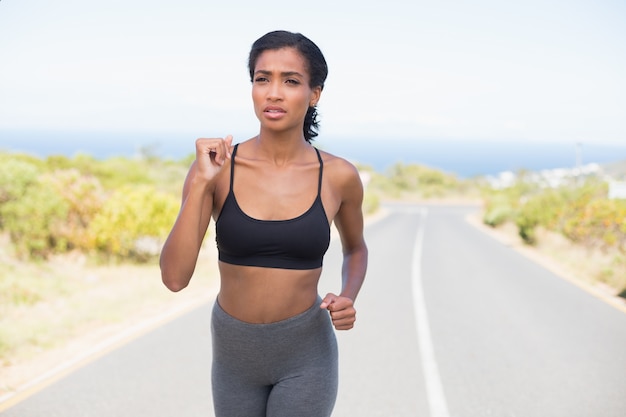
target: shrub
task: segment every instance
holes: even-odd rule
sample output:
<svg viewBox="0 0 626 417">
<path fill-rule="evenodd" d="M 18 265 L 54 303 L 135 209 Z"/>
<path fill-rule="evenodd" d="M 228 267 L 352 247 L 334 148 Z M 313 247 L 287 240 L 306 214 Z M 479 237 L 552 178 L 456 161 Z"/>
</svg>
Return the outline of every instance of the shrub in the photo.
<svg viewBox="0 0 626 417">
<path fill-rule="evenodd" d="M 42 181 L 45 185 L 55 190 L 67 204 L 68 210 L 65 220 L 56 232 L 58 239 L 65 242 L 64 247 L 58 246 L 56 250 L 68 250 L 76 248 L 85 249 L 88 245 L 87 228 L 99 210 L 104 200 L 105 196 L 100 183 L 97 179 L 91 176 L 83 175 L 76 169 L 60 170 L 43 176 Z"/>
<path fill-rule="evenodd" d="M 20 177 L 29 179 L 16 183 L 21 184 L 19 193 L 13 192 L 14 197 L 0 206 L 4 227 L 8 231 L 19 256 L 23 258 L 33 257 L 38 258 L 45 258 L 54 253 L 64 252 L 76 248 L 84 248 L 86 244 L 86 228 L 100 206 L 103 196 L 99 182 L 94 178 L 82 176 L 76 169 L 60 170 L 33 176 L 33 172 L 30 168 L 24 171 L 29 173 Z"/>
<path fill-rule="evenodd" d="M 509 221 L 513 218 L 514 210 L 508 205 L 497 205 L 485 210 L 483 217 L 483 222 L 487 225 L 493 227 L 497 227 Z"/>
<path fill-rule="evenodd" d="M 51 254 L 56 248 L 67 246 L 60 233 L 69 212 L 69 204 L 53 189 L 38 181 L 27 188 L 22 198 L 6 202 L 2 208 L 4 228 L 8 231 L 16 250 L 17 255 L 22 258 L 34 257 L 39 258 L 44 258 Z"/>
<path fill-rule="evenodd" d="M 405 165 L 401 163 L 397 163 L 389 168 L 385 176 L 374 176 L 372 179 L 372 187 L 380 191 L 385 197 L 396 198 L 413 197 L 423 199 L 446 197 L 458 197 L 467 196 L 473 194 L 476 184 L 459 180 L 454 175 L 424 166 L 413 164 L 409 165 Z"/>
<path fill-rule="evenodd" d="M 20 159 L 8 158 L 0 158 L 0 205 L 9 201 L 21 198 L 25 193 L 27 188 L 31 185 L 37 182 L 40 171 L 38 167 L 31 163 Z"/>
<path fill-rule="evenodd" d="M 509 221 L 513 221 L 515 212 L 515 204 L 507 194 L 500 192 L 484 198 L 484 207 L 483 222 L 492 227 L 497 227 Z"/>
<path fill-rule="evenodd" d="M 559 216 L 566 201 L 558 191 L 549 189 L 538 193 L 526 199 L 520 206 L 515 215 L 515 222 L 518 228 L 518 232 L 521 238 L 528 244 L 536 244 L 536 228 L 539 226 L 549 229 L 554 229 L 558 222 Z"/>
<path fill-rule="evenodd" d="M 88 167 L 89 173 L 98 178 L 106 190 L 115 190 L 123 187 L 128 184 L 145 185 L 149 185 L 153 183 L 150 175 L 157 169 L 141 159 L 131 159 L 120 157 L 113 157 L 93 163 Z"/>
<path fill-rule="evenodd" d="M 572 240 L 589 246 L 608 247 L 616 247 L 622 251 L 626 250 L 626 204 L 617 200 L 599 199 L 595 199 L 586 204 L 582 209 L 569 217 L 565 223 L 563 229 L 563 233 Z"/>
<path fill-rule="evenodd" d="M 167 236 L 178 211 L 179 205 L 178 199 L 170 194 L 157 191 L 153 186 L 124 186 L 113 193 L 106 201 L 89 226 L 90 246 L 106 256 L 116 258 L 130 258 L 140 261 L 145 261 L 158 254 L 161 245 Z"/>
<path fill-rule="evenodd" d="M 408 190 L 414 191 L 426 188 L 455 188 L 458 184 L 458 180 L 452 175 L 430 168 L 418 165 L 406 165 L 398 163 L 390 168 L 388 176 L 392 183 L 401 190 L 407 191 Z"/>
</svg>

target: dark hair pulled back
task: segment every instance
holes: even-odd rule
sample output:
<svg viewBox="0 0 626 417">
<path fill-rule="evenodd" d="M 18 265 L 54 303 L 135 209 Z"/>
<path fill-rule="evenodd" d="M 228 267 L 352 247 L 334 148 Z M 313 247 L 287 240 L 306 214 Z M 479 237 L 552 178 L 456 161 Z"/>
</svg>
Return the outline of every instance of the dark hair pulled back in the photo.
<svg viewBox="0 0 626 417">
<path fill-rule="evenodd" d="M 321 51 L 316 44 L 302 34 L 280 30 L 267 33 L 256 41 L 253 44 L 249 55 L 248 66 L 251 82 L 253 81 L 254 73 L 257 61 L 262 52 L 269 50 L 275 50 L 288 47 L 296 49 L 301 55 L 304 58 L 310 78 L 309 88 L 320 87 L 322 90 L 328 73 L 327 63 Z M 305 118 L 303 131 L 305 140 L 310 143 L 318 134 L 319 123 L 317 109 L 315 105 L 308 108 Z"/>
</svg>

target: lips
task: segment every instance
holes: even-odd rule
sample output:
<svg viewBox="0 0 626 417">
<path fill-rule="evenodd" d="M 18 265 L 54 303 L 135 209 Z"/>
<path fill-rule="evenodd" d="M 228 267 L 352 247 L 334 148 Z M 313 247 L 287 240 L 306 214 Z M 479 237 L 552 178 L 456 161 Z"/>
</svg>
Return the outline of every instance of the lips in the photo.
<svg viewBox="0 0 626 417">
<path fill-rule="evenodd" d="M 275 106 L 267 106 L 263 111 L 264 114 L 267 119 L 276 120 L 280 119 L 286 114 L 285 110 L 279 107 Z"/>
<path fill-rule="evenodd" d="M 285 110 L 279 107 L 275 106 L 269 106 L 264 109 L 264 112 L 269 113 L 285 113 Z"/>
</svg>

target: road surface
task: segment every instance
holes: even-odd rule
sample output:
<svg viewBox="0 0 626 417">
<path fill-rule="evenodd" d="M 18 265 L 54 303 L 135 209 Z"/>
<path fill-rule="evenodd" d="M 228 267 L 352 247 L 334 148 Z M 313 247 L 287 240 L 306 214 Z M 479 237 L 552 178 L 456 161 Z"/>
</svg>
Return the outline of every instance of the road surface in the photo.
<svg viewBox="0 0 626 417">
<path fill-rule="evenodd" d="M 386 206 L 388 215 L 365 228 L 370 257 L 367 279 L 357 303 L 358 319 L 354 330 L 338 333 L 340 348 L 340 388 L 334 417 L 427 417 L 626 417 L 626 314 L 540 266 L 467 223 L 466 216 L 477 208 L 399 204 Z M 210 388 L 210 305 L 201 306 L 93 361 L 0 413 L 2 417 L 201 417 L 213 416 Z M 340 246 L 334 240 L 326 257 L 319 293 L 337 292 L 340 285 Z"/>
</svg>

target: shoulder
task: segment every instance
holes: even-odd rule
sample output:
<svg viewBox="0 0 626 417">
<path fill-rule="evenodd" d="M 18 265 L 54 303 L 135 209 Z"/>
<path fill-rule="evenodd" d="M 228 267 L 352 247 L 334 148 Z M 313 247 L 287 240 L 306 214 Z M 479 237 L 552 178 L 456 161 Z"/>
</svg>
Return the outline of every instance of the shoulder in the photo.
<svg viewBox="0 0 626 417">
<path fill-rule="evenodd" d="M 346 159 L 332 154 L 323 150 L 319 150 L 321 156 L 324 164 L 324 171 L 331 175 L 346 179 L 359 176 L 359 172 L 355 165 L 351 162 Z"/>
<path fill-rule="evenodd" d="M 324 176 L 335 185 L 341 188 L 347 187 L 351 189 L 355 187 L 362 188 L 362 185 L 359 171 L 353 163 L 344 158 L 337 156 L 325 151 L 319 150 L 324 164 Z"/>
</svg>

